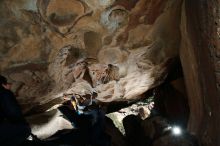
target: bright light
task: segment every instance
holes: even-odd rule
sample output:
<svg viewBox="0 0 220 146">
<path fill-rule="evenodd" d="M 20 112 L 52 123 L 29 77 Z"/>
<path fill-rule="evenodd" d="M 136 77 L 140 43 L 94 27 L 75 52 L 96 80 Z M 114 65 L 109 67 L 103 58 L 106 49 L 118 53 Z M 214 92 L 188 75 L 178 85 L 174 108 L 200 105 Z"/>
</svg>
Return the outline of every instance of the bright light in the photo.
<svg viewBox="0 0 220 146">
<path fill-rule="evenodd" d="M 176 126 L 172 127 L 172 133 L 175 135 L 180 135 L 182 132 L 180 127 Z"/>
</svg>

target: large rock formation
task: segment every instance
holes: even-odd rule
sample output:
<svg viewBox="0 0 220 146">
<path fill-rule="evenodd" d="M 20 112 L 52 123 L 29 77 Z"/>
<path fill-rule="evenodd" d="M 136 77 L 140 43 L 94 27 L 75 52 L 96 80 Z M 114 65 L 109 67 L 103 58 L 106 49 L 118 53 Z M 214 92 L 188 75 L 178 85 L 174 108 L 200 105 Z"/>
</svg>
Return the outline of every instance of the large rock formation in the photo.
<svg viewBox="0 0 220 146">
<path fill-rule="evenodd" d="M 198 136 L 202 144 L 207 146 L 210 145 L 214 146 L 216 145 L 220 145 L 219 135 L 220 131 L 220 127 L 218 125 L 220 119 L 219 112 L 220 111 L 219 104 L 219 99 L 220 95 L 219 88 L 219 65 L 218 67 L 219 59 L 219 15 L 220 17 L 219 8 L 219 1 L 215 0 L 207 1 L 199 1 L 201 0 L 194 1 L 186 0 L 182 8 L 182 19 L 181 26 L 182 38 L 180 50 L 181 61 L 182 63 L 185 79 L 187 89 L 189 98 L 190 114 L 190 118 L 188 128 L 191 132 Z"/>
<path fill-rule="evenodd" d="M 63 1 L 55 0 L 35 0 L 19 2 L 13 0 L 1 2 L 1 24 L 0 29 L 2 30 L 0 51 L 1 55 L 1 70 L 14 84 L 13 89 L 17 93 L 19 101 L 23 105 L 25 112 L 38 105 L 49 104 L 44 108 L 49 108 L 52 104 L 59 103 L 63 94 L 91 94 L 94 92 L 98 93 L 97 99 L 103 102 L 122 101 L 131 101 L 139 99 L 143 97 L 141 95 L 150 89 L 162 83 L 166 77 L 169 65 L 173 62 L 173 58 L 177 56 L 180 42 L 180 30 L 179 26 L 182 1 L 167 0 L 165 1 L 160 0 L 154 1 L 142 0 L 138 1 L 134 0 L 128 1 L 97 1 L 75 0 L 71 1 L 67 0 Z"/>
<path fill-rule="evenodd" d="M 13 84 L 13 88 L 21 105 L 22 105 L 24 112 L 33 111 L 44 111 L 56 104 L 61 103 L 63 94 L 92 94 L 97 93 L 97 100 L 108 103 L 118 101 L 135 101 L 144 97 L 145 92 L 163 83 L 169 71 L 169 67 L 173 62 L 175 57 L 180 56 L 183 68 L 184 76 L 189 98 L 190 114 L 188 130 L 200 138 L 201 143 L 208 146 L 212 145 L 215 146 L 220 144 L 218 137 L 220 130 L 218 125 L 219 119 L 218 115 L 220 110 L 219 105 L 219 31 L 219 1 L 215 0 L 204 1 L 200 0 L 87 0 L 2 0 L 0 3 L 0 28 L 1 32 L 0 37 L 0 69 L 1 73 L 7 76 Z"/>
</svg>

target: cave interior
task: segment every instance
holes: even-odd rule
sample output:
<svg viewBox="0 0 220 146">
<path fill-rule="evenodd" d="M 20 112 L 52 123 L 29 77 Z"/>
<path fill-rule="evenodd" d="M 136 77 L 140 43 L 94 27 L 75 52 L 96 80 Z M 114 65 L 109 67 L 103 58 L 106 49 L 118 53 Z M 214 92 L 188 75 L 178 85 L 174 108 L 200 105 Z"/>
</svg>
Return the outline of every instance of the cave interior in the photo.
<svg viewBox="0 0 220 146">
<path fill-rule="evenodd" d="M 0 0 L 0 73 L 6 77 L 12 84 L 12 89 L 33 132 L 39 139 L 52 141 L 63 134 L 62 130 L 73 130 L 74 128 L 66 118 L 62 118 L 59 109 L 63 102 L 63 95 L 96 95 L 96 99 L 105 112 L 106 124 L 105 132 L 111 137 L 111 146 L 176 146 L 220 146 L 220 128 L 219 124 L 220 120 L 220 50 L 220 1 L 214 0 L 84 0 Z M 182 127 L 183 135 L 177 136 L 168 132 L 176 126 Z"/>
</svg>

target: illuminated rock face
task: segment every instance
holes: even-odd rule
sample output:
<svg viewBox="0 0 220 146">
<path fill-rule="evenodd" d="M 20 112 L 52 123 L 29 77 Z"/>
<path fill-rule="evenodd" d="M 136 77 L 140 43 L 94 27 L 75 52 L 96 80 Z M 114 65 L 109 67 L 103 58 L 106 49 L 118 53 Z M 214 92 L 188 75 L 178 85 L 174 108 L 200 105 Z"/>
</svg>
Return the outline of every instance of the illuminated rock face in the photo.
<svg viewBox="0 0 220 146">
<path fill-rule="evenodd" d="M 182 1 L 166 0 L 158 0 L 154 1 L 144 0 L 97 1 L 89 1 L 67 0 L 63 1 L 55 0 L 35 0 L 18 2 L 12 1 L 1 1 L 2 13 L 2 21 L 0 28 L 3 32 L 1 35 L 1 46 L 0 50 L 1 60 L 1 69 L 4 74 L 14 82 L 13 90 L 17 93 L 19 101 L 24 104 L 31 103 L 32 106 L 45 103 L 58 98 L 64 93 L 77 93 L 84 94 L 84 90 L 88 93 L 96 92 L 98 94 L 97 99 L 104 102 L 135 100 L 142 97 L 141 95 L 150 89 L 162 83 L 166 76 L 168 67 L 174 57 L 178 56 L 178 52 L 180 41 L 180 28 L 179 30 L 181 7 Z"/>
<path fill-rule="evenodd" d="M 204 1 L 200 0 L 195 1 L 185 0 L 50 0 L 2 0 L 0 3 L 0 69 L 1 73 L 7 76 L 13 83 L 13 89 L 18 96 L 18 100 L 22 104 L 24 111 L 28 111 L 33 107 L 40 105 L 39 107 L 45 110 L 57 103 L 61 102 L 60 97 L 65 93 L 91 94 L 97 92 L 97 99 L 104 102 L 121 101 L 128 101 L 142 98 L 142 94 L 163 82 L 168 71 L 168 67 L 174 57 L 180 56 L 183 68 L 189 99 L 190 111 L 189 130 L 199 136 L 204 145 L 211 145 L 215 146 L 220 144 L 218 136 L 219 134 L 219 104 L 219 35 L 219 2 L 215 0 Z"/>
</svg>

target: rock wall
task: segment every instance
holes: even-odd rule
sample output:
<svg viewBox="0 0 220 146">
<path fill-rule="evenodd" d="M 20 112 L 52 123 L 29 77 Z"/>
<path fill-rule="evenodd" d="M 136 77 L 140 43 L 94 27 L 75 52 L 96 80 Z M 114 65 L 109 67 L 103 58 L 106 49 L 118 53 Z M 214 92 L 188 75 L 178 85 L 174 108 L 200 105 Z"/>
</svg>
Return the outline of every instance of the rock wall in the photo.
<svg viewBox="0 0 220 146">
<path fill-rule="evenodd" d="M 155 87 L 163 82 L 169 71 L 169 67 L 175 57 L 180 55 L 183 68 L 185 81 L 189 97 L 190 113 L 190 118 L 188 127 L 189 131 L 199 137 L 202 145 L 212 146 L 220 145 L 220 141 L 218 137 L 220 130 L 218 125 L 219 121 L 219 85 L 220 81 L 219 66 L 219 46 L 220 29 L 219 26 L 219 0 L 213 0 L 206 1 L 198 0 L 83 0 L 1 0 L 0 3 L 0 69 L 1 73 L 8 77 L 13 84 L 13 89 L 25 112 L 35 109 L 45 110 L 62 101 L 63 94 L 92 94 L 97 93 L 97 99 L 102 102 L 125 101 L 133 101 L 143 97 L 143 93 Z"/>
<path fill-rule="evenodd" d="M 16 93 L 19 101 L 26 112 L 37 105 L 49 104 L 44 108 L 48 108 L 54 104 L 59 102 L 63 94 L 90 94 L 97 93 L 97 99 L 103 102 L 122 101 L 132 101 L 143 97 L 141 95 L 150 89 L 162 83 L 166 77 L 169 65 L 172 63 L 174 57 L 178 56 L 180 40 L 180 31 L 179 26 L 182 0 L 118 0 L 105 0 L 101 1 L 97 0 L 35 0 L 24 0 L 20 1 L 12 0 L 4 0 L 0 2 L 1 10 L 1 20 L 0 27 L 1 31 L 0 42 L 0 71 L 5 75 L 13 82 L 13 89 Z"/>
<path fill-rule="evenodd" d="M 219 136 L 220 129 L 218 125 L 220 119 L 219 114 L 220 109 L 219 106 L 219 80 L 218 76 L 219 72 L 218 66 L 219 56 L 218 57 L 219 47 L 219 1 L 215 0 L 207 1 L 195 1 L 185 0 L 182 11 L 182 19 L 181 26 L 182 38 L 180 51 L 181 61 L 182 62 L 185 80 L 189 98 L 190 112 L 190 118 L 188 128 L 192 133 L 199 137 L 201 145 L 209 145 L 211 146 L 220 145 Z"/>
</svg>

